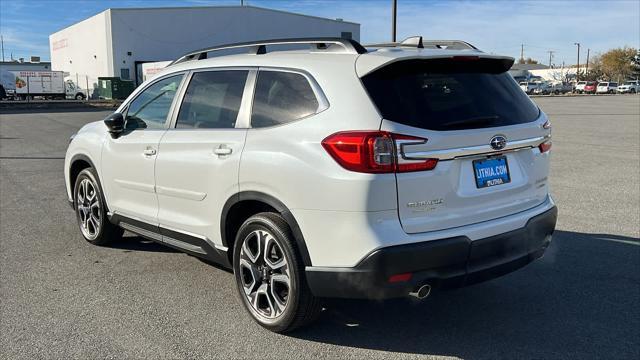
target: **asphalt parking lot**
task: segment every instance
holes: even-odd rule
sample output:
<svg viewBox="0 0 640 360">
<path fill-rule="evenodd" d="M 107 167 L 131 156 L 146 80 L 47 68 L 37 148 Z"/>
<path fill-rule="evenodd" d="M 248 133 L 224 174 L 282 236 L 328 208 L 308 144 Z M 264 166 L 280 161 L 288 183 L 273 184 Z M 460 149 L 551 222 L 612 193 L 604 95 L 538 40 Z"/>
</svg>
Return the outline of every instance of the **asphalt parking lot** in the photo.
<svg viewBox="0 0 640 360">
<path fill-rule="evenodd" d="M 540 106 L 552 118 L 554 139 L 551 179 L 552 192 L 560 211 L 557 231 L 546 257 L 517 272 L 486 283 L 454 291 L 436 293 L 422 302 L 405 299 L 382 302 L 350 301 L 329 301 L 319 321 L 313 326 L 290 335 L 277 335 L 263 330 L 246 315 L 236 295 L 232 274 L 191 257 L 131 235 L 112 248 L 91 246 L 81 238 L 72 210 L 67 206 L 62 172 L 63 158 L 69 136 L 85 123 L 105 118 L 107 111 L 39 112 L 0 110 L 0 358 L 183 358 L 206 357 L 235 358 L 381 358 L 450 357 L 467 359 L 562 358 L 584 359 L 589 358 L 631 359 L 640 357 L 640 96 L 625 96 L 536 98 Z"/>
</svg>

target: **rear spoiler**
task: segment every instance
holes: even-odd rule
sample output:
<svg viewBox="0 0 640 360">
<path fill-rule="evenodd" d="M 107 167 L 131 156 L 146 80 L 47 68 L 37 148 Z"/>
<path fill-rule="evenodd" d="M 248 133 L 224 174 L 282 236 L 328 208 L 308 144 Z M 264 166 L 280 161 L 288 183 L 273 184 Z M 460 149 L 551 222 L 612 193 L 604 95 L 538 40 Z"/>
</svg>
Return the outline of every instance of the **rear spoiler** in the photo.
<svg viewBox="0 0 640 360">
<path fill-rule="evenodd" d="M 356 71 L 358 76 L 362 77 L 384 67 L 401 62 L 405 65 L 418 66 L 427 66 L 432 70 L 448 68 L 450 70 L 477 72 L 503 73 L 507 71 L 513 66 L 515 59 L 511 57 L 492 55 L 487 54 L 477 51 L 450 51 L 436 55 L 423 55 L 419 53 L 413 53 L 407 52 L 405 56 L 399 56 L 393 53 L 386 54 L 382 53 L 378 54 L 374 53 L 366 54 L 359 56 L 356 63 Z"/>
</svg>

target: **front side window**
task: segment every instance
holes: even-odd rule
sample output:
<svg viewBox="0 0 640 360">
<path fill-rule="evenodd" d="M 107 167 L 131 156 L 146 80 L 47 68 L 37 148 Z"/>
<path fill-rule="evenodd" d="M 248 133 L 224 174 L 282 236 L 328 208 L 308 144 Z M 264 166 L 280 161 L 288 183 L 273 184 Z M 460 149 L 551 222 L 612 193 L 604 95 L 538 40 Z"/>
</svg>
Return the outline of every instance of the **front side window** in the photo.
<svg viewBox="0 0 640 360">
<path fill-rule="evenodd" d="M 251 125 L 254 128 L 267 127 L 287 123 L 316 113 L 319 107 L 319 103 L 306 77 L 301 74 L 288 72 L 272 71 L 260 71 L 258 75 L 252 110 Z"/>
<path fill-rule="evenodd" d="M 194 73 L 188 86 L 178 115 L 176 128 L 235 128 L 246 80 L 249 71 L 231 70 L 229 71 L 211 71 Z"/>
<path fill-rule="evenodd" d="M 170 109 L 183 75 L 182 74 L 169 77 L 161 80 L 155 83 L 144 90 L 131 102 L 128 109 L 126 119 L 126 128 L 130 130 L 139 129 L 163 129 Z"/>
</svg>

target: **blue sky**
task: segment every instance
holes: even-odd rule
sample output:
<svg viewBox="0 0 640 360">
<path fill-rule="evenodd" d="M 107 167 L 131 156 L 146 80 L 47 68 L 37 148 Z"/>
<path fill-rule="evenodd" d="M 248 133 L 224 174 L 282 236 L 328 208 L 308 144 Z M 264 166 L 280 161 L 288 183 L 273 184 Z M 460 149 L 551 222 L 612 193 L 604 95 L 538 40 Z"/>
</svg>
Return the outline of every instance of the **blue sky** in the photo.
<svg viewBox="0 0 640 360">
<path fill-rule="evenodd" d="M 525 48 L 525 56 L 547 63 L 549 57 L 548 50 L 554 51 L 553 64 L 575 63 L 576 55 L 575 42 L 581 42 L 584 51 L 581 55 L 581 60 L 585 57 L 587 48 L 596 53 L 623 46 L 640 47 L 640 0 L 579 1 L 545 0 L 523 1 L 496 0 L 492 1 L 418 0 L 398 0 L 398 38 L 419 34 L 434 39 L 463 39 L 485 51 L 519 57 L 521 43 Z M 44 60 L 49 59 L 48 35 L 55 31 L 109 8 L 136 7 L 225 5 L 238 5 L 240 0 L 0 0 L 0 32 L 3 36 L 6 60 L 13 53 L 14 58 L 38 55 Z M 362 43 L 386 41 L 390 39 L 390 0 L 245 0 L 245 4 L 331 18 L 341 18 L 361 24 L 361 39 Z"/>
</svg>

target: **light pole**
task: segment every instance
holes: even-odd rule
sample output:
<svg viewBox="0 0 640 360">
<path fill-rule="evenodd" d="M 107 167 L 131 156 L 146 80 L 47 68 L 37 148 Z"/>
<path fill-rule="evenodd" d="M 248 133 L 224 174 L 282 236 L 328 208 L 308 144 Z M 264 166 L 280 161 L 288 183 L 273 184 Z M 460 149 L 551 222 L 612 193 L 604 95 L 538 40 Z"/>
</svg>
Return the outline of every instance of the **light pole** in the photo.
<svg viewBox="0 0 640 360">
<path fill-rule="evenodd" d="M 589 62 L 590 50 L 588 47 L 588 50 L 586 60 L 585 74 L 589 73 L 588 72 Z"/>
<path fill-rule="evenodd" d="M 396 43 L 397 15 L 397 0 L 392 0 L 392 42 Z"/>
<path fill-rule="evenodd" d="M 579 64 L 580 56 L 580 43 L 577 42 L 573 44 L 576 45 L 577 45 L 577 64 L 576 77 L 576 81 L 579 81 L 579 77 L 580 63 Z"/>
</svg>

